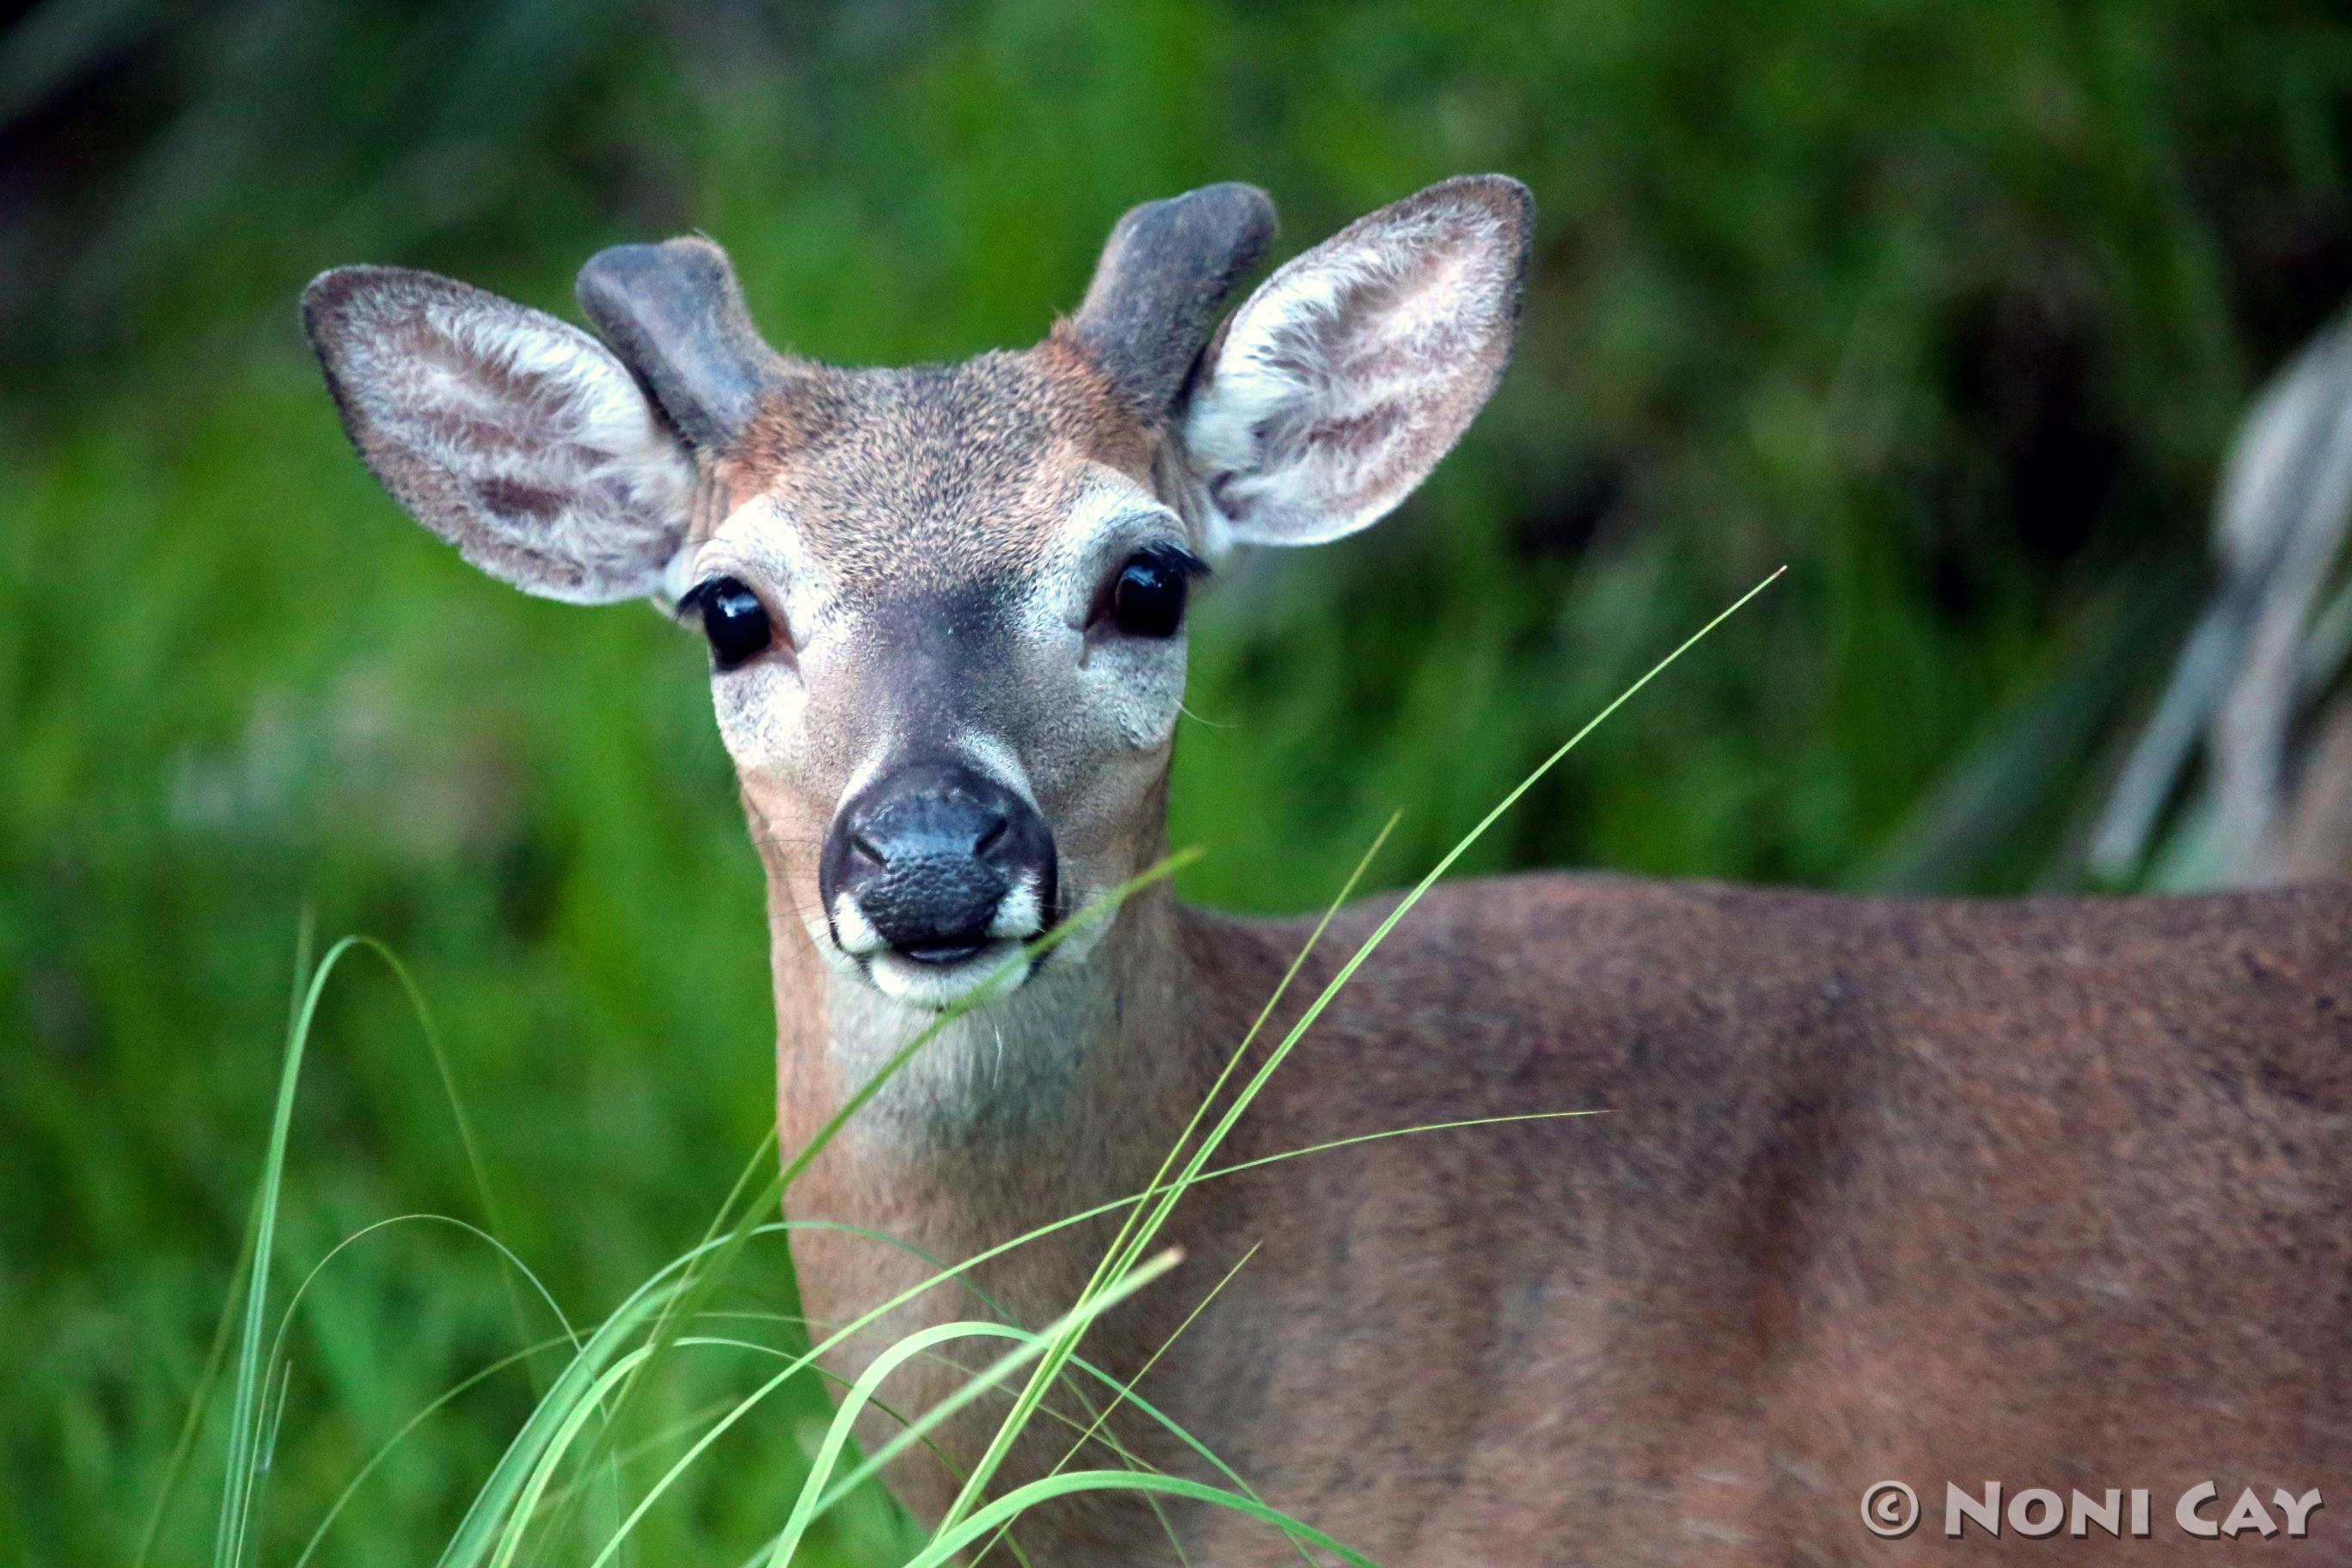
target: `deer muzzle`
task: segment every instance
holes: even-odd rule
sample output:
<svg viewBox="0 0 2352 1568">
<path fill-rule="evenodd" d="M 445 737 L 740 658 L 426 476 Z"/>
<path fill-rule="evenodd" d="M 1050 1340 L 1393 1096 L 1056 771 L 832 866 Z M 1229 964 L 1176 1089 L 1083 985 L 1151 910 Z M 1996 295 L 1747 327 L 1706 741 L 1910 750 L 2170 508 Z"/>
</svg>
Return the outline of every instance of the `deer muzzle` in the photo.
<svg viewBox="0 0 2352 1568">
<path fill-rule="evenodd" d="M 903 764 L 881 776 L 844 805 L 829 830 L 820 862 L 820 890 L 835 940 L 850 956 L 866 961 L 884 953 L 912 963 L 945 967 L 965 963 L 999 943 L 1024 941 L 1041 932 L 1055 906 L 1056 857 L 1051 831 L 1034 807 L 1015 792 L 959 760 Z"/>
</svg>

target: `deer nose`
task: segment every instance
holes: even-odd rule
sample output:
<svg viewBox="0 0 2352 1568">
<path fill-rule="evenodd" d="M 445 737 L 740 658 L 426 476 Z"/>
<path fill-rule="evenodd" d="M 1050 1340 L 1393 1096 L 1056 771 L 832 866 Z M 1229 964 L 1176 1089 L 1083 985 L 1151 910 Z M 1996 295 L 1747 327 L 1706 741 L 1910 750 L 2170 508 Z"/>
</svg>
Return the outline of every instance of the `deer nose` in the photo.
<svg viewBox="0 0 2352 1568">
<path fill-rule="evenodd" d="M 820 865 L 820 891 L 837 942 L 861 957 L 861 920 L 881 947 L 919 963 L 950 964 L 973 956 L 993 940 L 1027 939 L 1044 927 L 1055 898 L 1055 860 L 1051 832 L 1034 809 L 1015 792 L 961 763 L 907 764 L 886 774 L 844 805 L 828 833 Z M 855 921 L 839 905 L 845 896 L 854 908 Z"/>
</svg>

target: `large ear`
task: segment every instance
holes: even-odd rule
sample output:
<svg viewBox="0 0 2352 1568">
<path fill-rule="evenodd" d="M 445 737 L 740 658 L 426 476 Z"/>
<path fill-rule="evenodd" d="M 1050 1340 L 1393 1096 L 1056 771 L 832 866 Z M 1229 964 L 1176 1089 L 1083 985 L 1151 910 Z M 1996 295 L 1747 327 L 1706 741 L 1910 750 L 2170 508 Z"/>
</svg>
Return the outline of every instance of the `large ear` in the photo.
<svg viewBox="0 0 2352 1568">
<path fill-rule="evenodd" d="M 321 274 L 303 292 L 305 325 L 350 437 L 371 470 L 404 509 L 488 574 L 540 596 L 578 603 L 610 602 L 668 592 L 666 574 L 684 539 L 696 472 L 687 447 L 618 359 L 587 332 L 475 288 L 425 272 L 354 266 Z"/>
<path fill-rule="evenodd" d="M 1498 174 L 1452 178 L 1372 214 L 1278 268 L 1239 309 L 1205 360 L 1184 417 L 1188 461 L 1202 488 L 1213 550 L 1232 542 L 1307 545 L 1366 528 L 1405 499 L 1452 447 L 1495 388 L 1508 355 L 1532 229 L 1533 200 L 1524 184 Z"/>
<path fill-rule="evenodd" d="M 1072 327 L 1094 362 L 1142 415 L 1156 421 L 1169 414 L 1232 290 L 1262 258 L 1276 231 L 1275 208 L 1263 190 L 1230 182 L 1133 207 L 1114 226 Z"/>
</svg>

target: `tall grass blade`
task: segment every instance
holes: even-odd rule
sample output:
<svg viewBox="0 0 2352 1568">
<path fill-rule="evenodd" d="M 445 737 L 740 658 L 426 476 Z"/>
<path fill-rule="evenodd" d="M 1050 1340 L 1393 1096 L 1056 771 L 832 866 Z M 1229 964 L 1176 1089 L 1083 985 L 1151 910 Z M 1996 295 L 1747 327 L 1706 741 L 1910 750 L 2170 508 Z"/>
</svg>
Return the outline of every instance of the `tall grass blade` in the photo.
<svg viewBox="0 0 2352 1568">
<path fill-rule="evenodd" d="M 961 1552 L 1040 1502 L 1091 1491 L 1121 1490 L 1173 1496 L 1215 1505 L 1258 1520 L 1336 1556 L 1355 1568 L 1381 1568 L 1376 1562 L 1315 1527 L 1244 1495 L 1181 1478 L 1114 1470 L 1070 1472 L 1028 1483 L 990 1502 L 951 1529 L 942 1531 L 904 1568 L 945 1568 Z"/>
<path fill-rule="evenodd" d="M 142 1530 L 131 1568 L 146 1568 L 171 1503 L 184 1475 L 230 1343 L 233 1328 L 239 1320 L 237 1303 L 247 1276 L 257 1235 L 261 1198 L 257 1189 L 214 1334 L 189 1399 L 189 1405 Z M 310 973 L 315 940 L 315 912 L 306 904 L 298 918 L 295 960 L 289 986 L 286 1037 L 290 1039 L 299 1026 L 302 1001 Z"/>
<path fill-rule="evenodd" d="M 1045 1335 L 1031 1336 L 985 1323 L 950 1323 L 906 1336 L 881 1352 L 859 1377 L 835 1414 L 772 1558 L 771 1568 L 786 1568 L 811 1522 L 851 1489 L 856 1481 L 825 1490 L 856 1418 L 889 1374 L 906 1361 L 936 1344 L 956 1339 L 999 1333 L 1015 1333 L 1022 1342 L 920 1416 L 913 1426 L 897 1435 L 869 1462 L 878 1468 L 1034 1358 L 1045 1352 L 1053 1337 L 1076 1319 L 1098 1316 L 1173 1267 L 1177 1258 L 1171 1253 L 1122 1280 L 1120 1289 L 1075 1307 Z"/>
<path fill-rule="evenodd" d="M 1197 856 L 1188 851 L 1166 858 L 1024 947 L 972 993 L 934 1017 L 849 1096 L 804 1146 L 752 1195 L 730 1222 L 724 1205 L 709 1234 L 716 1237 L 669 1265 L 680 1274 L 652 1307 L 652 1329 L 643 1351 L 618 1359 L 621 1377 L 604 1377 L 601 1360 L 585 1374 L 551 1388 L 475 1500 L 439 1561 L 442 1568 L 499 1568 L 511 1561 L 520 1531 L 529 1527 L 532 1510 L 522 1506 L 524 1499 L 546 1489 L 538 1468 L 552 1451 L 567 1450 L 577 1429 L 568 1404 L 592 1389 L 598 1402 L 609 1401 L 608 1420 L 583 1461 L 594 1464 L 615 1429 L 638 1373 L 672 1343 L 751 1238 L 770 1229 L 757 1216 L 774 1212 L 782 1195 L 845 1125 L 899 1071 L 957 1019 L 1003 989 L 1021 970 L 1092 921 L 1108 919 L 1136 891 L 1172 874 Z M 618 1542 L 671 1478 L 665 1478 L 616 1528 L 612 1541 Z M 792 1373 L 788 1368 L 753 1397 L 762 1397 Z M 747 1166 L 730 1198 L 744 1192 L 751 1166 Z M 606 1359 L 618 1348 L 615 1341 L 600 1345 Z M 599 1336 L 623 1320 L 618 1312 Z"/>
<path fill-rule="evenodd" d="M 1536 767 L 1445 853 L 1389 914 L 1331 979 L 1233 1101 L 1188 1161 L 1185 1169 L 1119 1252 L 1116 1245 L 1089 1290 L 1118 1278 L 1150 1244 L 1208 1159 L 1297 1042 L 1402 919 L 1451 868 L 1544 776 L 1637 693 L 1784 574 L 1784 567 L 1775 570 L 1647 670 Z M 981 1497 L 1046 1388 L 1058 1376 L 1084 1328 L 1081 1321 L 1043 1359 L 933 1535 L 935 1542 L 949 1536 Z"/>
<path fill-rule="evenodd" d="M 320 995 L 341 958 L 359 945 L 359 939 L 346 937 L 331 948 L 312 975 L 288 1040 L 254 1226 L 253 1262 L 248 1272 L 236 1370 L 234 1380 L 226 1489 L 214 1553 L 215 1568 L 236 1568 L 244 1561 L 246 1534 L 256 1477 L 263 1327 L 278 1204 L 292 1110 L 303 1054 Z"/>
</svg>

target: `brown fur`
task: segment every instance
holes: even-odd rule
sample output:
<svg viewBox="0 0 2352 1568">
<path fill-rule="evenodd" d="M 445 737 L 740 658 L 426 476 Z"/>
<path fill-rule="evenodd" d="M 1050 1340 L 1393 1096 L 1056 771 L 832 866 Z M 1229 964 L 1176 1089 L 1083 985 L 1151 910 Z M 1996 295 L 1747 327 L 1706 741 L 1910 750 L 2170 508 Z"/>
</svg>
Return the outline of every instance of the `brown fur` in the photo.
<svg viewBox="0 0 2352 1568">
<path fill-rule="evenodd" d="M 817 369 L 796 378 L 763 405 L 723 466 L 737 506 L 761 495 L 772 498 L 793 516 L 803 545 L 849 584 L 896 592 L 911 574 L 919 583 L 1024 571 L 1066 517 L 1085 462 L 1101 463 L 1148 484 L 1158 437 L 1092 365 L 1065 323 L 1033 350 L 994 353 L 956 363 L 901 369 Z"/>
<path fill-rule="evenodd" d="M 1087 1352 L 1130 1372 L 1247 1247 L 1262 1248 L 1140 1387 L 1267 1496 L 1387 1563 L 1758 1564 L 1988 1559 L 1937 1536 L 1944 1484 L 2153 1489 L 2158 1538 L 2107 1546 L 2117 1562 L 2208 1561 L 2215 1548 L 2170 1529 L 2169 1501 L 2187 1484 L 2327 1489 L 2352 1468 L 2352 889 L 2169 900 L 1911 903 L 1546 875 L 1443 889 L 1412 914 L 1307 1037 L 1219 1157 L 1224 1163 L 1415 1122 L 1543 1110 L 1608 1110 L 1609 1116 L 1426 1134 L 1309 1158 L 1202 1188 L 1171 1230 L 1187 1261 L 1152 1297 L 1098 1325 Z M 816 1163 L 789 1209 L 879 1228 L 948 1260 L 1139 1186 L 1304 936 L 1303 926 L 1227 921 L 1156 900 L 1129 914 L 1114 940 L 1126 1028 L 1096 1039 L 1061 1135 L 917 1149 L 855 1134 Z M 809 1136 L 843 1092 L 813 1016 L 806 944 L 779 922 L 780 1095 L 787 1144 Z M 1101 1500 L 1035 1516 L 1019 1536 L 1040 1563 L 1173 1562 L 1148 1510 Z M 837 1321 L 922 1277 L 922 1265 L 855 1238 L 804 1234 L 795 1243 L 809 1311 Z M 1104 1238 L 1099 1229 L 985 1269 L 979 1282 L 1034 1327 L 1067 1305 Z M 1278 1537 L 1216 1513 L 1172 1511 L 1194 1563 L 1296 1562 Z M 1866 1486 L 1906 1479 L 1927 1499 L 1930 1523 L 1907 1544 L 1868 1537 L 1856 1510 Z M 1291 1010 L 1369 933 L 1382 903 L 1350 911 L 1311 961 Z M 2352 1539 L 2342 1507 L 2318 1512 L 2299 1562 L 2340 1559 Z M 894 1478 L 919 1513 L 941 1507 L 952 1487 L 928 1459 Z M 1114 1425 L 1151 1462 L 1195 1475 L 1199 1465 L 1139 1421 Z M 891 1331 L 976 1310 L 943 1289 Z M 2010 1537 L 1991 1556 L 2100 1554 Z M 989 1422 L 952 1427 L 949 1452 L 969 1463 Z M 951 1384 L 933 1371 L 898 1392 L 917 1406 Z M 1022 1456 L 1032 1470 L 1068 1444 L 1057 1431 Z"/>
<path fill-rule="evenodd" d="M 2109 1549 L 2130 1563 L 2210 1558 L 2170 1527 L 2170 1500 L 2195 1480 L 2305 1492 L 2352 1469 L 2352 889 L 2171 900 L 1904 903 L 1590 878 L 1537 877 L 1445 888 L 1409 919 L 1303 1042 L 1219 1158 L 1226 1163 L 1418 1122 L 1560 1110 L 1610 1113 L 1381 1142 L 1209 1184 L 1177 1214 L 1180 1271 L 1092 1331 L 1085 1353 L 1115 1376 L 1133 1374 L 1249 1247 L 1261 1248 L 1139 1387 L 1279 1505 L 1390 1564 L 1862 1563 L 1987 1556 L 1937 1538 L 1943 1484 L 2152 1490 L 2158 1536 Z M 1062 1077 L 955 1068 L 911 1111 L 876 1101 L 788 1197 L 791 1216 L 877 1230 L 946 1263 L 1143 1186 L 1306 934 L 1301 924 L 1238 922 L 1180 908 L 1162 889 L 1133 902 L 1088 966 L 1099 979 Z M 1124 407 L 1066 331 L 1033 352 L 913 372 L 824 372 L 765 411 L 730 462 L 736 493 L 776 498 L 830 574 L 896 598 L 1019 570 L 1066 510 L 1079 462 L 1105 462 L 1174 498 L 1167 433 Z M 782 1142 L 802 1146 L 856 1089 L 805 923 L 831 795 L 746 780 L 771 888 Z M 1022 1250 L 905 1308 L 836 1358 L 845 1374 L 913 1327 L 998 1310 L 1036 1329 L 1072 1304 L 1114 1228 L 1102 1221 Z M 1165 751 L 1102 763 L 1099 802 L 1045 801 L 1058 835 L 1138 868 L 1161 844 Z M 1015 1533 L 1040 1564 L 1172 1563 L 1157 1519 L 1139 1501 L 1101 1494 L 1036 1511 Z M 807 1229 L 793 1243 L 807 1310 L 840 1324 L 929 1276 L 932 1264 L 843 1231 Z M 1278 1536 L 1212 1510 L 1168 1508 L 1193 1563 L 1295 1562 Z M 1930 1521 L 1908 1543 L 1872 1538 L 1857 1509 L 1878 1479 L 1916 1486 Z M 1292 1016 L 1381 915 L 1377 901 L 1342 918 L 1286 1005 Z M 1109 1428 L 1149 1464 L 1213 1480 L 1153 1424 L 1122 1411 Z M 953 1479 L 925 1456 L 899 1463 L 892 1484 L 927 1519 L 954 1496 Z M 1017 1449 L 999 1490 L 1061 1460 L 1072 1431 L 1045 1418 Z M 901 1408 L 925 1408 L 962 1379 L 937 1362 L 905 1368 L 887 1392 Z M 940 1434 L 960 1466 L 977 1458 L 1003 1405 L 986 1400 Z M 2352 1510 L 2318 1512 L 2306 1552 L 2342 1554 Z M 2099 1553 L 2009 1538 L 1993 1556 Z M 1052 1408 L 1083 1421 L 1087 1407 L 1066 1389 Z"/>
</svg>

